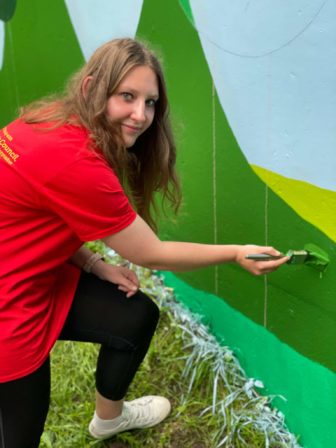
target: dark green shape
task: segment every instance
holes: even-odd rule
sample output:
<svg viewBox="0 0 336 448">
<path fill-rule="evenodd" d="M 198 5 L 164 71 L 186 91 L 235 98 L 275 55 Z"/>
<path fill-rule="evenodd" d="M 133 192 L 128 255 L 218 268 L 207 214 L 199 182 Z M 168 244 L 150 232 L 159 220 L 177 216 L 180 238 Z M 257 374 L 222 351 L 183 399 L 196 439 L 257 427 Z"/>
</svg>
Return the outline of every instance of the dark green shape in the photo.
<svg viewBox="0 0 336 448">
<path fill-rule="evenodd" d="M 15 14 L 12 20 L 5 25 L 5 31 L 6 35 L 3 67 L 0 73 L 0 96 L 1 100 L 0 127 L 15 118 L 20 107 L 43 96 L 62 91 L 66 81 L 72 73 L 80 67 L 84 61 L 79 45 L 63 1 L 43 0 L 18 1 Z"/>
<path fill-rule="evenodd" d="M 5 22 L 9 21 L 13 16 L 15 11 L 16 5 L 16 0 L 0 0 L 0 20 L 4 21 Z"/>
<path fill-rule="evenodd" d="M 178 233 L 180 240 L 187 240 L 202 241 L 206 243 L 213 242 L 214 216 L 212 199 L 213 195 L 212 172 L 212 166 L 208 163 L 212 156 L 212 148 L 208 143 L 211 139 L 212 134 L 211 121 L 212 105 L 208 98 L 212 88 L 211 78 L 206 64 L 200 65 L 199 61 L 204 59 L 201 46 L 194 43 L 197 38 L 197 32 L 190 26 L 191 33 L 185 33 L 186 18 L 178 1 L 166 2 L 144 1 L 143 8 L 137 35 L 146 39 L 163 55 L 163 63 L 167 79 L 168 89 L 171 105 L 174 130 L 178 142 L 179 150 L 178 161 L 184 196 L 184 205 L 178 220 L 178 226 L 172 222 L 167 220 L 162 223 L 162 236 L 170 238 Z M 208 268 L 197 273 L 199 282 L 214 288 L 214 268 Z M 195 194 L 201 206 L 192 208 L 192 214 L 189 213 L 191 204 L 195 204 Z M 190 116 L 190 109 L 195 112 Z M 202 113 L 198 112 L 201 105 Z"/>
</svg>

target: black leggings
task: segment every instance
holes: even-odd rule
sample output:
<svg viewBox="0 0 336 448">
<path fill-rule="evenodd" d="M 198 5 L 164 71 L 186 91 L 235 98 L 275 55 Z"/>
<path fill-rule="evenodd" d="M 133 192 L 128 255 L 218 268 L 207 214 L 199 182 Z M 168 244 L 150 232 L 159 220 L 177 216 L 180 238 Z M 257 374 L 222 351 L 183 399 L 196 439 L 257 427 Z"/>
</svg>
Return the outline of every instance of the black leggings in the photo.
<svg viewBox="0 0 336 448">
<path fill-rule="evenodd" d="M 94 275 L 82 273 L 72 306 L 59 339 L 68 340 L 100 343 L 101 346 L 97 362 L 96 377 L 96 387 L 100 394 L 111 400 L 119 400 L 124 397 L 133 378 L 148 349 L 152 337 L 156 328 L 159 316 L 158 307 L 144 294 L 140 292 L 129 298 L 113 284 L 99 279 Z M 0 448 L 37 448 L 40 440 L 48 410 L 50 395 L 50 368 L 48 359 L 37 371 L 25 377 L 5 383 L 0 383 Z"/>
</svg>

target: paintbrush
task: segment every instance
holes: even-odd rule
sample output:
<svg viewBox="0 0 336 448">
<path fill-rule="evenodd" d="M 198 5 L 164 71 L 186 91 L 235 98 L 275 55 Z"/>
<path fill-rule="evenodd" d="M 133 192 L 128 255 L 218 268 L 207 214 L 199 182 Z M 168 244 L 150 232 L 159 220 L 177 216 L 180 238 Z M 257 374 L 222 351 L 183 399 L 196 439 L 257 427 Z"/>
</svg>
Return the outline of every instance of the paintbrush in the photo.
<svg viewBox="0 0 336 448">
<path fill-rule="evenodd" d="M 254 254 L 249 254 L 244 258 L 257 261 L 267 261 L 276 260 L 280 259 L 284 257 L 289 257 L 288 264 L 300 264 L 304 263 L 304 262 L 308 256 L 308 252 L 304 250 L 289 250 L 286 254 L 282 253 L 278 255 L 273 255 L 261 253 L 259 255 L 258 253 Z"/>
<path fill-rule="evenodd" d="M 304 264 L 308 265 L 321 272 L 325 270 L 328 265 L 330 260 L 327 254 L 321 249 L 317 246 L 312 244 L 306 244 L 304 250 L 289 250 L 286 254 L 282 253 L 276 256 L 268 254 L 249 254 L 244 258 L 259 261 L 267 261 L 280 259 L 284 257 L 289 257 L 287 264 L 292 265 L 297 265 Z"/>
</svg>

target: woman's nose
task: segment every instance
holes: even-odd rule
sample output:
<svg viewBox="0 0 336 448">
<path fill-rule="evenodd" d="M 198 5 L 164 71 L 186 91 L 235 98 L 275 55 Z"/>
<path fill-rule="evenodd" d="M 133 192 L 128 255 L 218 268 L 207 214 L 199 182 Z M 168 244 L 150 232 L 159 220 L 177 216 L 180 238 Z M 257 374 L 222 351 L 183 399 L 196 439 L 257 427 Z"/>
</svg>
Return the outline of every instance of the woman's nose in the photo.
<svg viewBox="0 0 336 448">
<path fill-rule="evenodd" d="M 139 122 L 143 122 L 146 121 L 145 107 L 145 103 L 142 101 L 138 101 L 134 103 L 134 106 L 132 112 L 132 118 L 137 121 Z"/>
</svg>

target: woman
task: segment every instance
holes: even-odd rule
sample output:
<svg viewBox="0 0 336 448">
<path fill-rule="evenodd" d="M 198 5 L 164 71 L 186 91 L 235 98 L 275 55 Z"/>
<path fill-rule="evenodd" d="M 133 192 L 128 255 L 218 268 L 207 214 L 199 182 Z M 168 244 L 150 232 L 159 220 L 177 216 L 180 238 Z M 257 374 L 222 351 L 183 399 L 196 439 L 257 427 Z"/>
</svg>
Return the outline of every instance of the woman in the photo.
<svg viewBox="0 0 336 448">
<path fill-rule="evenodd" d="M 169 125 L 167 96 L 162 70 L 156 57 L 143 45 L 133 39 L 121 39 L 108 42 L 97 50 L 89 61 L 72 79 L 63 97 L 38 102 L 23 110 L 20 118 L 7 126 L 0 133 L 0 251 L 2 260 L 0 265 L 0 439 L 5 448 L 38 447 L 48 409 L 50 388 L 49 353 L 57 338 L 101 343 L 96 372 L 96 410 L 89 427 L 92 437 L 107 438 L 121 431 L 152 426 L 164 419 L 170 411 L 169 401 L 162 397 L 148 396 L 129 402 L 124 401 L 127 390 L 147 350 L 157 324 L 159 313 L 155 304 L 139 290 L 139 283 L 134 273 L 127 268 L 107 265 L 101 257 L 83 246 L 83 242 L 100 239 L 128 261 L 153 269 L 180 271 L 194 269 L 225 262 L 236 262 L 253 274 L 263 274 L 272 271 L 286 262 L 286 258 L 269 262 L 248 260 L 244 257 L 251 252 L 279 255 L 278 251 L 270 247 L 230 245 L 212 245 L 178 242 L 163 242 L 155 235 L 154 194 L 158 191 L 177 211 L 180 200 L 179 184 L 175 172 L 175 148 Z"/>
</svg>

